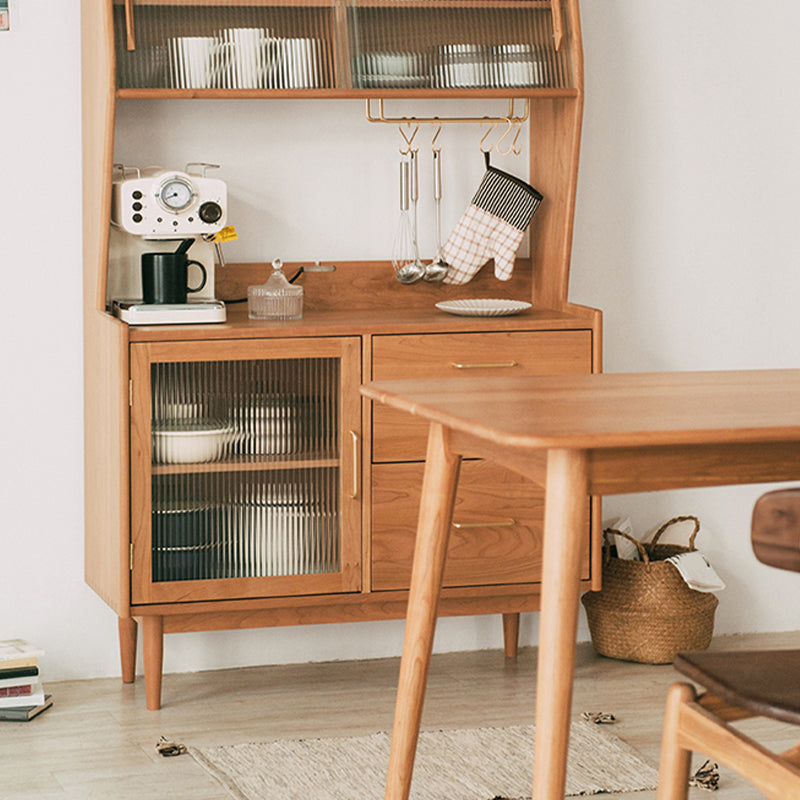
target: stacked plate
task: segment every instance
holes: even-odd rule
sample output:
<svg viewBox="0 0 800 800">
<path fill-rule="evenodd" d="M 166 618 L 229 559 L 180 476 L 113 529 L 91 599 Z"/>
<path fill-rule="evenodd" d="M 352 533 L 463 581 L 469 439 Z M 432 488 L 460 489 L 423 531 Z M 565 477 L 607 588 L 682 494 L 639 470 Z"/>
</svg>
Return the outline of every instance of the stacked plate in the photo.
<svg viewBox="0 0 800 800">
<path fill-rule="evenodd" d="M 236 436 L 236 450 L 243 455 L 282 455 L 298 451 L 300 406 L 294 398 L 282 395 L 263 397 L 260 401 L 248 402 L 237 409 L 234 416 Z"/>
<path fill-rule="evenodd" d="M 546 82 L 543 65 L 538 49 L 534 45 L 520 44 L 487 45 L 472 43 L 458 43 L 439 46 L 424 53 L 402 52 L 384 52 L 364 53 L 358 60 L 356 66 L 357 82 L 361 88 L 406 88 L 428 86 L 439 88 L 499 88 L 544 86 Z"/>
<path fill-rule="evenodd" d="M 471 43 L 441 45 L 436 50 L 433 85 L 444 88 L 475 87 L 497 88 L 543 86 L 545 82 L 540 58 L 536 46 L 525 44 L 483 45 Z"/>
<path fill-rule="evenodd" d="M 361 88 L 406 88 L 430 85 L 430 72 L 428 64 L 429 59 L 420 53 L 378 52 L 364 54 L 360 57 L 358 71 Z"/>
</svg>

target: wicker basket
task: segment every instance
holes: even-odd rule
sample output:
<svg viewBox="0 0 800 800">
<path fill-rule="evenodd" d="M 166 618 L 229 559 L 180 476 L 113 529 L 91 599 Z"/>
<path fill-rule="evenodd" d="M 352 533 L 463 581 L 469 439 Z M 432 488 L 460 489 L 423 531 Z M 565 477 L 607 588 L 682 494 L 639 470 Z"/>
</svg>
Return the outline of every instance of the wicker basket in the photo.
<svg viewBox="0 0 800 800">
<path fill-rule="evenodd" d="M 678 651 L 707 649 L 713 634 L 714 616 L 718 601 L 716 595 L 691 589 L 685 582 L 675 566 L 663 560 L 673 555 L 694 550 L 694 542 L 700 526 L 698 518 L 691 516 L 680 516 L 667 521 L 655 534 L 649 544 L 643 544 L 623 532 L 611 529 L 604 531 L 605 543 L 603 554 L 602 591 L 585 593 L 582 598 L 587 615 L 593 647 L 602 655 L 622 660 L 654 664 L 671 663 Z M 687 546 L 658 544 L 659 537 L 673 524 L 691 519 L 695 525 Z M 610 557 L 609 538 L 612 534 L 633 541 L 640 553 L 641 561 Z"/>
</svg>

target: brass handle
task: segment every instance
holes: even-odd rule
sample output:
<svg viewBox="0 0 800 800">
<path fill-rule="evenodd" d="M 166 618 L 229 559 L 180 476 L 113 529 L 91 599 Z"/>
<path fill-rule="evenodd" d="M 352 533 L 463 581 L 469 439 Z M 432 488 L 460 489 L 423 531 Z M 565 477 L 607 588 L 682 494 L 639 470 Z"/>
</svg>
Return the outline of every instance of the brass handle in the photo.
<svg viewBox="0 0 800 800">
<path fill-rule="evenodd" d="M 520 365 L 515 361 L 508 361 L 510 362 L 468 363 L 463 363 L 451 362 L 451 366 L 457 369 L 497 368 L 512 367 Z"/>
<path fill-rule="evenodd" d="M 458 529 L 485 527 L 506 527 L 516 525 L 516 520 L 512 519 L 506 519 L 506 520 L 464 523 L 453 522 L 451 527 Z"/>
<path fill-rule="evenodd" d="M 136 49 L 135 38 L 134 25 L 133 0 L 125 0 L 125 14 L 126 36 L 126 46 L 128 51 L 132 51 Z"/>
<path fill-rule="evenodd" d="M 359 491 L 359 435 L 354 431 L 350 430 L 350 434 L 352 438 L 353 454 L 353 476 L 352 491 L 349 495 L 351 499 L 357 499 Z"/>
</svg>

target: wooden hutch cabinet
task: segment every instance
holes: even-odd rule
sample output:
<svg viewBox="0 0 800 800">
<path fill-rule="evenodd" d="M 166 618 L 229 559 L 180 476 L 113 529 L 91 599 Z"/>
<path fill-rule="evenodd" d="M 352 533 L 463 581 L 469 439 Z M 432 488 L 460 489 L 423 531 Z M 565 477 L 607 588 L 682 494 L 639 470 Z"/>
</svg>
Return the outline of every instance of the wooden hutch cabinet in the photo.
<svg viewBox="0 0 800 800">
<path fill-rule="evenodd" d="M 134 680 L 137 631 L 142 626 L 147 706 L 160 708 L 164 633 L 399 618 L 404 617 L 427 432 L 416 419 L 361 400 L 359 385 L 376 378 L 573 373 L 601 370 L 601 313 L 568 302 L 568 283 L 583 98 L 578 0 L 83 0 L 84 269 L 86 522 L 85 573 L 87 582 L 118 615 L 123 681 Z M 507 98 L 528 104 L 531 182 L 545 198 L 530 227 L 530 258 L 519 258 L 511 281 L 496 282 L 488 265 L 466 286 L 426 283 L 407 287 L 396 282 L 390 262 L 337 262 L 336 270 L 306 283 L 304 318 L 290 321 L 250 321 L 245 305 L 229 304 L 224 324 L 127 325 L 108 311 L 108 283 L 113 161 L 117 100 L 235 98 L 246 104 L 287 98 L 390 98 Z M 502 614 L 507 655 L 515 654 L 520 612 L 538 609 L 543 492 L 520 477 L 485 462 L 468 458 L 462 467 L 440 612 L 445 615 Z M 170 59 L 170 39 L 250 26 L 269 28 L 275 37 L 275 69 L 254 85 L 227 69 L 200 87 L 177 73 Z M 184 418 L 217 420 L 224 433 L 212 454 L 171 456 L 164 426 Z M 435 302 L 463 297 L 500 297 L 532 301 L 533 308 L 514 317 L 460 317 L 438 311 Z M 216 295 L 223 300 L 242 296 L 248 285 L 264 282 L 269 264 L 228 264 L 216 276 Z M 597 502 L 586 538 L 584 585 L 599 586 Z M 398 78 L 377 54 L 396 51 L 415 54 L 415 74 Z M 312 41 L 313 69 L 293 68 L 296 41 Z"/>
</svg>

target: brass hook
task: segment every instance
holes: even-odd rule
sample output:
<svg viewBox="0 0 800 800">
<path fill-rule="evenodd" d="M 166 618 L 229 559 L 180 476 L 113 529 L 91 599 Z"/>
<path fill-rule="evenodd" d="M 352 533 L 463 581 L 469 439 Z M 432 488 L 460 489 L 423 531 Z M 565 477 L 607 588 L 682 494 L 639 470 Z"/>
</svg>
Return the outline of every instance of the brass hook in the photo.
<svg viewBox="0 0 800 800">
<path fill-rule="evenodd" d="M 484 144 L 489 135 L 494 131 L 497 126 L 498 122 L 495 120 L 486 120 L 491 125 L 481 139 L 479 145 L 481 152 L 486 153 L 490 152 L 494 149 L 494 145 L 490 145 L 488 148 L 484 148 Z"/>
<path fill-rule="evenodd" d="M 419 122 L 415 121 L 413 124 L 413 130 L 410 136 L 407 136 L 403 129 L 403 124 L 408 125 L 411 129 L 412 123 L 409 119 L 400 123 L 398 126 L 399 131 L 406 144 L 406 149 L 404 150 L 401 145 L 399 149 L 400 153 L 404 155 L 410 154 L 412 150 L 411 146 L 418 131 L 419 127 Z"/>
<path fill-rule="evenodd" d="M 513 146 L 513 142 L 507 150 L 502 150 L 500 146 L 512 130 L 515 124 L 516 120 L 511 118 L 505 118 L 505 122 L 507 123 L 507 127 L 495 146 L 498 153 L 502 155 L 508 155 L 512 152 Z"/>
<path fill-rule="evenodd" d="M 521 152 L 521 143 L 518 142 L 522 127 L 522 121 L 518 118 L 516 122 L 517 129 L 511 146 L 511 150 L 515 155 L 519 155 Z"/>
<path fill-rule="evenodd" d="M 438 122 L 431 123 L 437 126 L 434 134 L 432 138 L 431 145 L 432 152 L 438 152 L 441 150 L 441 146 L 437 147 L 435 146 L 438 138 L 442 131 L 442 123 L 437 121 Z"/>
</svg>

